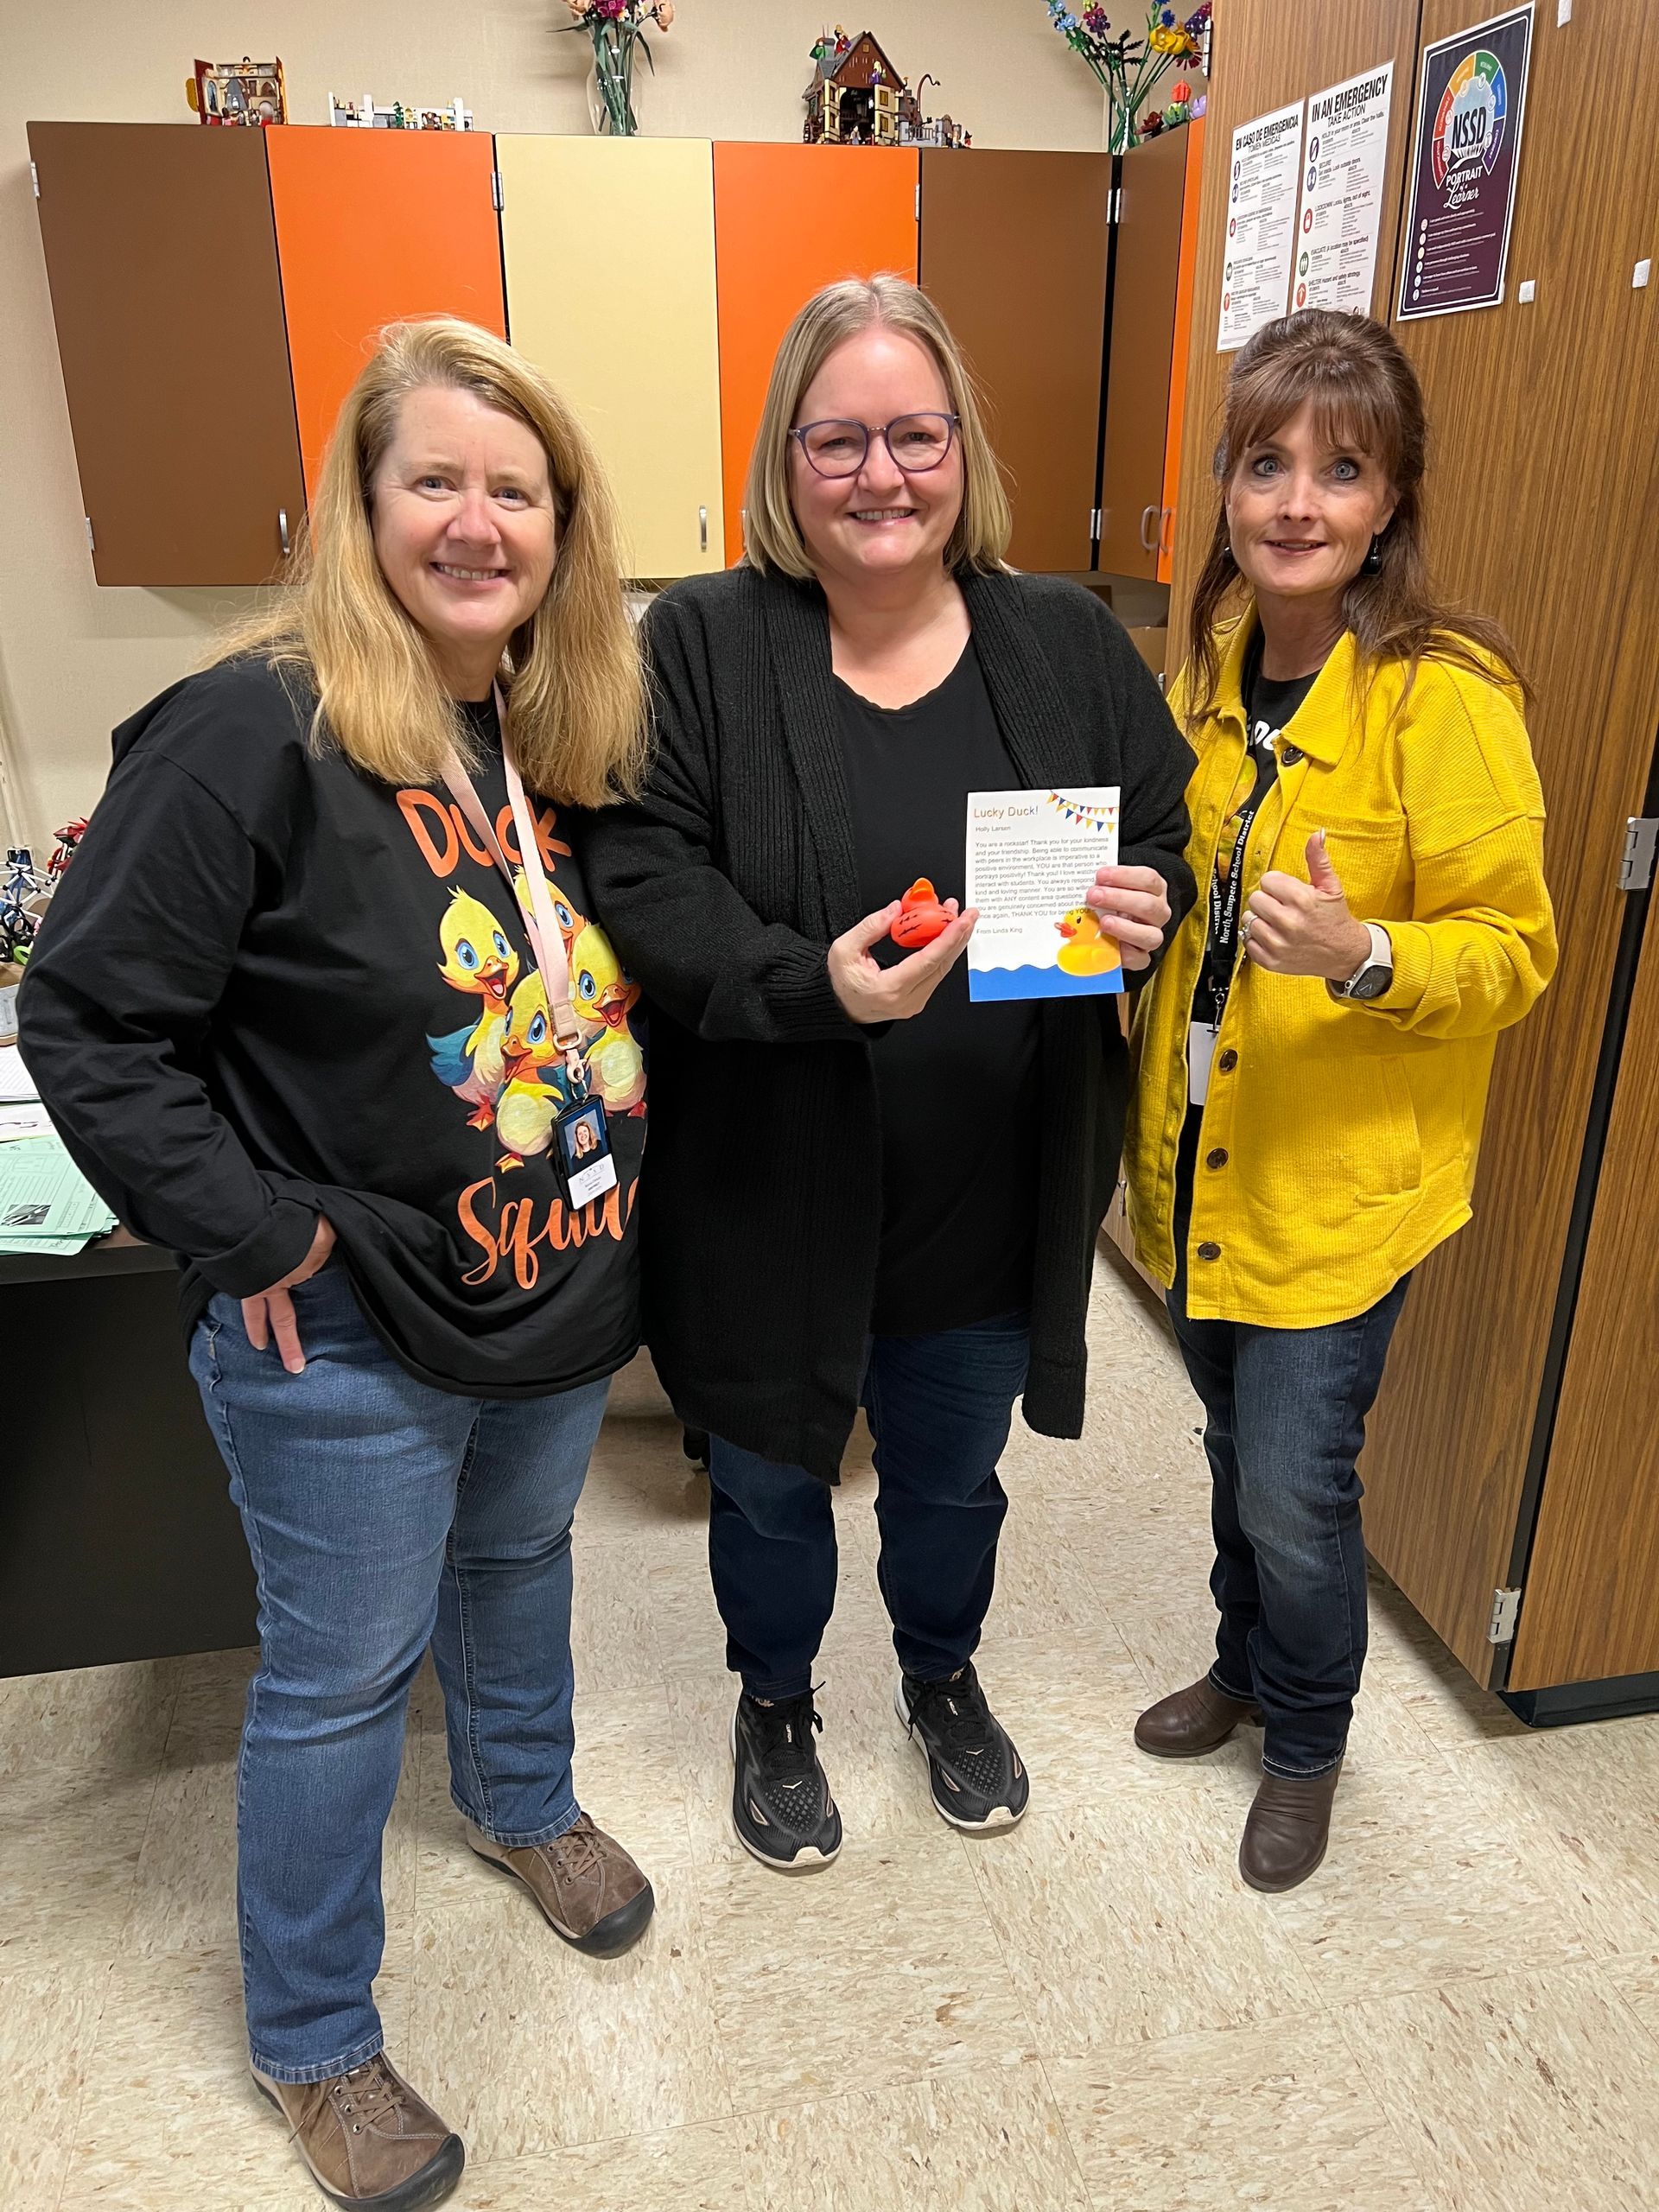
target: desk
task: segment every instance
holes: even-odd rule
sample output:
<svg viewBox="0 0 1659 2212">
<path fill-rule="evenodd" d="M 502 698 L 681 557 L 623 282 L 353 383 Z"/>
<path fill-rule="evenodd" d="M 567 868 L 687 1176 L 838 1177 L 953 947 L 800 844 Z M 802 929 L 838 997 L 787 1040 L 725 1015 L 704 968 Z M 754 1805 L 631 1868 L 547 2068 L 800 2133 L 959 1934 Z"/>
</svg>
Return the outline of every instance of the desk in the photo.
<svg viewBox="0 0 1659 2212">
<path fill-rule="evenodd" d="M 0 1677 L 251 1644 L 256 1639 L 253 1579 L 238 1518 L 228 1498 L 226 1471 L 202 1415 L 176 1319 L 178 1272 L 170 1255 L 150 1247 L 110 1239 L 70 1258 L 0 1257 Z"/>
</svg>

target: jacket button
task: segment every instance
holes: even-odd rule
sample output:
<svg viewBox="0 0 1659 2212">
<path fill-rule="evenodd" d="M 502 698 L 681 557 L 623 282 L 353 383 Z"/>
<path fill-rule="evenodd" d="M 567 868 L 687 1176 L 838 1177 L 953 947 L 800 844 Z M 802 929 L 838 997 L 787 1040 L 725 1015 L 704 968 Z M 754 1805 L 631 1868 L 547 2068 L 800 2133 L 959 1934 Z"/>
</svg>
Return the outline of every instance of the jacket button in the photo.
<svg viewBox="0 0 1659 2212">
<path fill-rule="evenodd" d="M 1217 1170 L 1225 1166 L 1228 1162 L 1230 1155 L 1226 1149 L 1222 1147 L 1214 1147 L 1206 1154 L 1205 1164 L 1208 1168 Z"/>
<path fill-rule="evenodd" d="M 1216 1065 L 1221 1072 L 1231 1072 L 1237 1065 L 1238 1055 L 1236 1050 L 1231 1047 L 1224 1049 L 1219 1055 Z"/>
<path fill-rule="evenodd" d="M 1281 765 L 1286 767 L 1293 766 L 1300 763 L 1305 757 L 1302 750 L 1293 744 L 1284 746 L 1281 755 Z"/>
<path fill-rule="evenodd" d="M 1198 1255 L 1202 1261 L 1211 1262 L 1218 1258 L 1221 1253 L 1221 1246 L 1214 1242 L 1207 1241 L 1199 1244 L 1197 1249 Z"/>
</svg>

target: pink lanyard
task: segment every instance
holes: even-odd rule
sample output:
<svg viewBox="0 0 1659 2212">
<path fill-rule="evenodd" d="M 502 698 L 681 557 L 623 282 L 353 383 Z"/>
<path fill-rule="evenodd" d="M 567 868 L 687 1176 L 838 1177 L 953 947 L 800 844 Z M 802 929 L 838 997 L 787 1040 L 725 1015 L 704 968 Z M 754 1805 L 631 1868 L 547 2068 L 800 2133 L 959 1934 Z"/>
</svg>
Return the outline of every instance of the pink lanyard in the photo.
<svg viewBox="0 0 1659 2212">
<path fill-rule="evenodd" d="M 556 1045 L 563 1054 L 568 1073 L 577 1088 L 585 1087 L 586 1077 L 581 1057 L 582 1031 L 571 999 L 569 961 L 540 858 L 534 819 L 507 741 L 505 704 L 498 684 L 493 695 L 501 734 L 504 769 L 531 906 L 529 915 L 521 915 L 547 994 Z M 518 888 L 512 867 L 471 780 L 453 748 L 443 769 L 446 785 L 474 830 L 478 833 L 518 901 Z"/>
</svg>

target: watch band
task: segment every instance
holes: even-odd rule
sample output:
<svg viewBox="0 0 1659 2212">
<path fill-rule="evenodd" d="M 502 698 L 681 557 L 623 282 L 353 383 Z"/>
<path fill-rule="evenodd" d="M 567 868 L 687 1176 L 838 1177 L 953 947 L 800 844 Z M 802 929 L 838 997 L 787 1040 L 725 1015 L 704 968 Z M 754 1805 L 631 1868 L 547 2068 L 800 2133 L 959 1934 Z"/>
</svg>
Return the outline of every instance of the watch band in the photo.
<svg viewBox="0 0 1659 2212">
<path fill-rule="evenodd" d="M 1338 995 L 1349 999 L 1356 997 L 1361 985 L 1379 971 L 1391 982 L 1394 966 L 1392 943 L 1386 930 L 1378 923 L 1366 923 L 1370 939 L 1370 951 L 1356 973 L 1343 983 L 1332 987 Z M 1385 982 L 1380 988 L 1374 986 L 1363 995 L 1367 997 L 1379 995 L 1389 985 Z"/>
</svg>

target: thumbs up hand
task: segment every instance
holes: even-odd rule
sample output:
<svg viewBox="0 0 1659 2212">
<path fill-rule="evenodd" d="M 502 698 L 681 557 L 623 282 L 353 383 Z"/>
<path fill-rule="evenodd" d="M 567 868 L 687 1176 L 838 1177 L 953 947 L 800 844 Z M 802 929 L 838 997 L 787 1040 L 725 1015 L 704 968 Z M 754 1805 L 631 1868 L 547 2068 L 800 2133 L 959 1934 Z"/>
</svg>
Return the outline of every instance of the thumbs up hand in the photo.
<svg viewBox="0 0 1659 2212">
<path fill-rule="evenodd" d="M 1344 982 L 1357 972 L 1370 954 L 1370 932 L 1350 912 L 1343 887 L 1325 846 L 1325 832 L 1318 830 L 1306 842 L 1308 882 L 1279 871 L 1268 871 L 1249 901 L 1244 938 L 1244 954 L 1256 966 L 1271 972 Z"/>
</svg>

